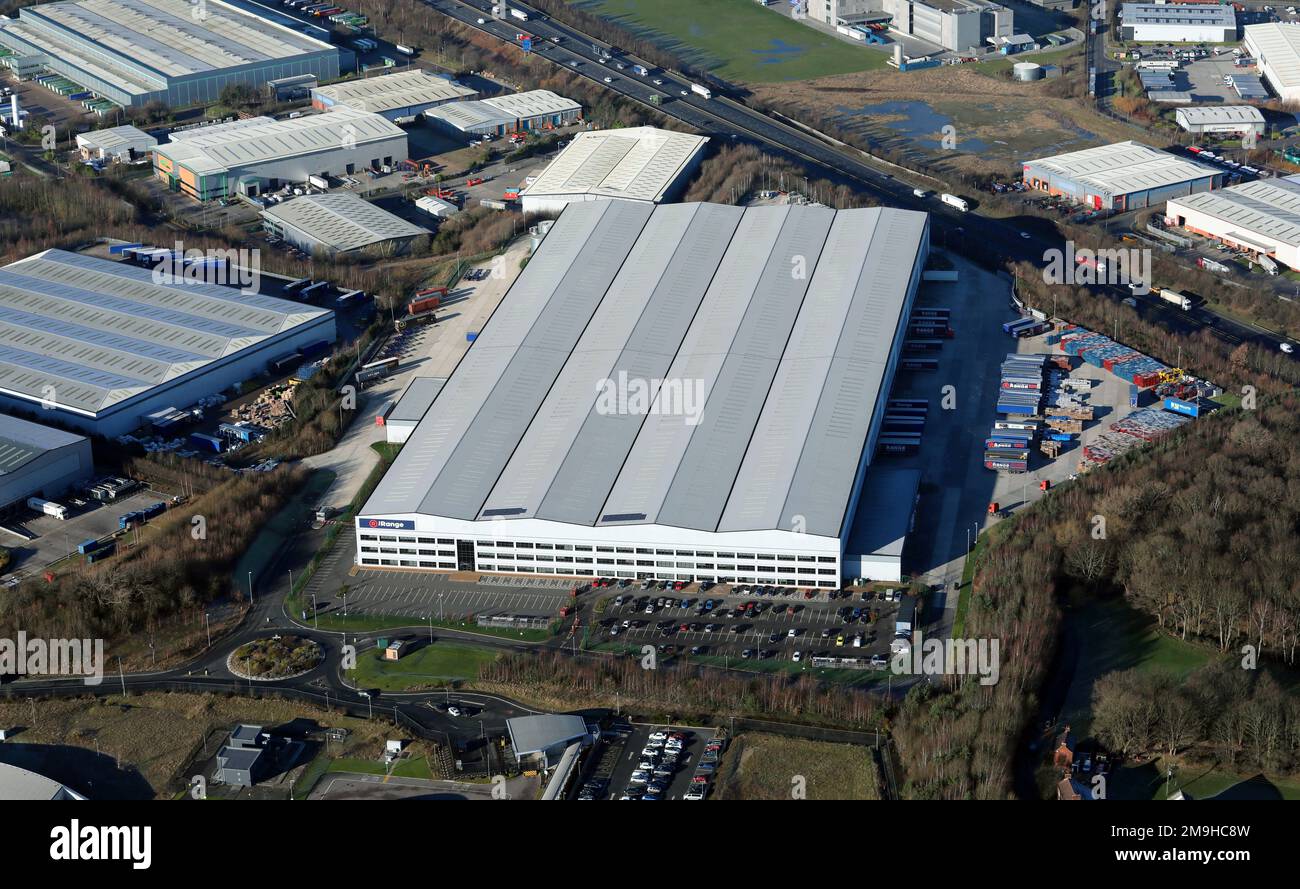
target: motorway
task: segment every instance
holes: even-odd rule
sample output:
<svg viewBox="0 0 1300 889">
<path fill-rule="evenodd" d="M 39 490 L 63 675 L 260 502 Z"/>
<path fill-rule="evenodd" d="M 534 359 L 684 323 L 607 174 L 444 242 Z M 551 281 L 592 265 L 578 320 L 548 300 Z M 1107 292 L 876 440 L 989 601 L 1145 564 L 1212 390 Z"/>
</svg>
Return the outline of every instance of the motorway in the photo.
<svg viewBox="0 0 1300 889">
<path fill-rule="evenodd" d="M 1023 227 L 1015 221 L 962 213 L 932 198 L 916 198 L 912 184 L 893 177 L 885 161 L 871 159 L 865 152 L 831 143 L 716 93 L 710 100 L 690 92 L 690 80 L 674 72 L 666 71 L 622 51 L 617 57 L 625 66 L 623 71 L 599 61 L 607 44 L 516 2 L 510 6 L 524 9 L 530 15 L 527 22 L 492 19 L 488 0 L 472 3 L 455 0 L 424 0 L 432 9 L 512 45 L 522 30 L 536 37 L 534 52 L 596 84 L 649 107 L 651 95 L 665 96 L 659 111 L 717 139 L 748 141 L 822 171 L 830 179 L 849 182 L 887 205 L 930 213 L 934 238 L 982 261 L 1027 261 L 1042 267 L 1046 250 L 1064 250 L 1065 240 L 1056 234 L 1043 234 L 1044 220 L 1026 217 Z M 1253 342 L 1276 353 L 1284 339 L 1271 331 L 1202 309 L 1185 314 L 1170 307 L 1155 295 L 1134 296 L 1122 287 L 1099 288 L 1115 301 L 1132 296 L 1143 308 L 1143 315 L 1178 333 L 1190 333 L 1204 326 L 1226 343 Z M 978 250 L 966 250 L 965 229 L 979 227 Z M 1089 39 L 1088 54 L 1105 57 L 1103 42 Z M 639 63 L 651 70 L 646 79 L 631 73 L 632 66 Z M 1102 59 L 1100 66 L 1107 73 L 1113 66 Z M 1101 90 L 1110 79 L 1103 73 Z M 660 86 L 651 82 L 657 77 L 665 81 Z"/>
</svg>

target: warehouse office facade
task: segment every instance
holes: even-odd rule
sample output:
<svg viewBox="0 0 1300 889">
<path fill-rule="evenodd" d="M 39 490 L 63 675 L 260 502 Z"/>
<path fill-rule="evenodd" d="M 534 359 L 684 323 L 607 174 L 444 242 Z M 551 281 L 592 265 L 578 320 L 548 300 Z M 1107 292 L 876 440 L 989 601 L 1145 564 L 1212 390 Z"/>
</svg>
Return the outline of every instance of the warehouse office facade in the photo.
<svg viewBox="0 0 1300 889">
<path fill-rule="evenodd" d="M 407 159 L 408 147 L 405 131 L 379 114 L 344 108 L 330 112 L 282 120 L 261 117 L 171 133 L 169 142 L 154 149 L 154 174 L 172 189 L 199 200 L 212 200 L 242 194 L 253 197 L 287 184 L 305 183 L 312 174 L 327 177 L 354 174 L 364 169 L 390 166 Z"/>
<path fill-rule="evenodd" d="M 269 363 L 310 345 L 336 340 L 334 312 L 279 299 L 241 293 L 238 288 L 191 282 L 156 283 L 151 269 L 60 250 L 48 250 L 0 268 L 0 408 L 39 415 L 88 434 L 116 437 L 138 428 L 149 415 L 168 408 L 184 408 L 233 385 L 264 373 Z"/>
<path fill-rule="evenodd" d="M 555 575 L 759 582 L 826 588 L 839 586 L 845 548 L 929 247 L 928 215 L 903 210 L 733 206 L 592 200 L 567 207 L 426 412 L 356 520 L 359 565 Z M 911 504 L 871 504 L 870 508 L 911 508 Z"/>
<path fill-rule="evenodd" d="M 1057 196 L 1068 197 L 1088 207 L 1120 212 L 1154 206 L 1172 198 L 1214 189 L 1222 184 L 1223 172 L 1132 141 L 1127 141 L 1025 162 L 1021 178 L 1027 186 Z"/>
<path fill-rule="evenodd" d="M 1167 223 L 1256 254 L 1269 256 L 1293 270 L 1300 270 L 1300 183 L 1285 179 L 1260 180 L 1209 193 L 1171 200 L 1165 209 Z"/>
<path fill-rule="evenodd" d="M 203 0 L 202 7 L 186 0 L 63 0 L 22 8 L 16 20 L 0 19 L 0 43 L 20 56 L 29 67 L 38 63 L 107 99 L 127 107 L 140 107 L 157 100 L 175 108 L 215 102 L 226 86 L 242 84 L 259 87 L 270 79 L 310 73 L 322 80 L 336 79 L 340 73 L 340 49 L 222 0 Z"/>
<path fill-rule="evenodd" d="M 1231 5 L 1207 3 L 1124 3 L 1121 7 L 1120 39 L 1131 42 L 1216 43 L 1234 42 L 1237 38 L 1237 25 L 1235 11 Z"/>
</svg>

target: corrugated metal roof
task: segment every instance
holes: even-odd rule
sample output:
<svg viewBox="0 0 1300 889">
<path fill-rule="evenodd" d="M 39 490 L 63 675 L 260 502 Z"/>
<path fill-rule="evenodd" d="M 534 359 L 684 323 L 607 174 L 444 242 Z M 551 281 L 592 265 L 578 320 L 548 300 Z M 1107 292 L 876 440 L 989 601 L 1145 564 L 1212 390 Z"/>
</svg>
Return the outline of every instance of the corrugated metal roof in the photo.
<svg viewBox="0 0 1300 889">
<path fill-rule="evenodd" d="M 231 128 L 223 127 L 199 128 L 185 133 L 182 141 L 174 141 L 158 146 L 155 152 L 198 172 L 211 173 L 319 151 L 338 149 L 347 144 L 358 146 L 394 138 L 406 139 L 404 130 L 380 115 L 348 108 L 341 108 L 331 112 Z"/>
<path fill-rule="evenodd" d="M 1236 226 L 1246 234 L 1263 235 L 1285 244 L 1300 248 L 1300 184 L 1282 179 L 1271 179 L 1251 182 L 1211 192 L 1180 197 L 1170 203 L 1175 206 L 1200 212 Z"/>
<path fill-rule="evenodd" d="M 424 111 L 426 117 L 441 121 L 462 130 L 485 126 L 507 126 L 521 119 L 531 119 L 538 116 L 580 112 L 582 106 L 575 101 L 561 96 L 549 90 L 533 90 L 478 100 L 453 102 Z"/>
<path fill-rule="evenodd" d="M 660 206 L 622 201 L 589 201 L 569 205 L 448 382 L 363 511 L 368 516 L 419 513 L 468 520 L 541 519 L 586 526 L 652 523 L 710 531 L 803 530 L 812 535 L 839 537 L 906 302 L 923 260 L 926 214 L 878 209 L 842 211 L 804 206 L 751 208 L 698 204 Z M 628 393 L 640 382 L 664 384 L 649 409 L 601 400 L 605 384 Z M 668 405 L 675 383 L 699 388 L 702 403 Z"/>
<path fill-rule="evenodd" d="M 1223 124 L 1228 123 L 1261 124 L 1265 121 L 1262 114 L 1255 106 L 1199 106 L 1197 107 L 1178 109 L 1176 115 L 1179 122 L 1191 125 Z"/>
<path fill-rule="evenodd" d="M 261 216 L 292 226 L 333 251 L 346 252 L 394 239 L 403 239 L 429 234 L 428 230 L 415 225 L 349 192 L 336 192 L 301 196 L 261 211 Z"/>
<path fill-rule="evenodd" d="M 331 312 L 259 295 L 243 295 L 235 288 L 203 283 L 155 282 L 151 270 L 100 258 L 50 249 L 0 269 L 0 388 L 34 400 L 50 399 L 58 406 L 93 413 Z"/>
<path fill-rule="evenodd" d="M 134 148 L 138 150 L 149 150 L 158 144 L 156 138 L 130 125 L 114 127 L 76 135 L 76 142 L 79 147 L 97 149 L 112 153 L 121 151 L 127 148 Z"/>
<path fill-rule="evenodd" d="M 580 194 L 659 201 L 666 191 L 703 147 L 708 137 L 670 131 L 647 126 L 580 133 L 522 193 L 520 197 L 538 197 Z"/>
<path fill-rule="evenodd" d="M 95 59 L 107 72 L 119 73 L 131 70 L 113 59 L 115 55 L 168 77 L 177 77 L 330 50 L 330 45 L 218 0 L 205 0 L 201 9 L 188 0 L 65 0 L 23 9 L 19 19 L 26 33 L 39 32 L 54 54 L 62 57 L 85 56 L 63 32 L 67 31 L 95 43 L 109 54 Z"/>
<path fill-rule="evenodd" d="M 11 473 L 37 457 L 47 452 L 71 445 L 83 440 L 82 436 L 7 415 L 0 415 L 0 475 Z"/>
<path fill-rule="evenodd" d="M 447 381 L 444 377 L 418 377 L 412 379 L 387 418 L 387 422 L 418 422 L 425 414 Z"/>
<path fill-rule="evenodd" d="M 1094 194 L 1116 195 L 1198 180 L 1221 172 L 1133 141 L 1126 141 L 1024 162 L 1026 167 L 1034 167 L 1085 186 Z"/>
<path fill-rule="evenodd" d="M 452 80 L 426 73 L 421 69 L 350 81 L 319 87 L 313 90 L 313 98 L 320 98 L 339 107 L 347 107 L 376 113 L 406 107 L 455 101 L 475 96 L 477 92 Z"/>
<path fill-rule="evenodd" d="M 1269 22 L 1246 25 L 1243 29 L 1243 46 L 1261 61 L 1261 66 L 1266 66 L 1270 82 L 1283 98 L 1293 98 L 1300 89 L 1300 23 Z"/>
</svg>

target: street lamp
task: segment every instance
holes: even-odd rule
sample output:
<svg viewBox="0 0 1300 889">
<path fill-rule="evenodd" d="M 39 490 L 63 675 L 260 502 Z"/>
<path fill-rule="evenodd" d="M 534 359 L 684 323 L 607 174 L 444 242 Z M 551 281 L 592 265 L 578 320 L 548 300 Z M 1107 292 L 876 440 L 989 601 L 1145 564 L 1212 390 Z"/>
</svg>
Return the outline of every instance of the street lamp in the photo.
<svg viewBox="0 0 1300 889">
<path fill-rule="evenodd" d="M 253 594 L 253 588 L 252 575 L 251 570 L 247 574 L 250 603 L 250 607 L 255 607 L 255 602 Z"/>
</svg>

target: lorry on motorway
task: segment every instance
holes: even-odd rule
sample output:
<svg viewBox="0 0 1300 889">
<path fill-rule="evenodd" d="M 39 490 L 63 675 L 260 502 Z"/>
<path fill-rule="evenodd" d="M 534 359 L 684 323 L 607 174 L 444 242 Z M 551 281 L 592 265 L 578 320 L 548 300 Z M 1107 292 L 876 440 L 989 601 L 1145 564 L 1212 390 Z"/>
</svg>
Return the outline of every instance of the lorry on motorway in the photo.
<svg viewBox="0 0 1300 889">
<path fill-rule="evenodd" d="M 648 76 L 649 72 L 648 68 L 643 65 L 637 64 L 632 66 L 631 70 L 636 74 L 642 77 Z"/>
<path fill-rule="evenodd" d="M 1174 290 L 1162 288 L 1159 292 L 1160 298 L 1165 301 L 1177 306 L 1184 311 L 1189 311 L 1192 307 L 1192 300 L 1184 294 Z"/>
<path fill-rule="evenodd" d="M 689 86 L 691 91 L 705 99 L 712 99 L 712 92 L 708 88 L 693 83 Z"/>
<path fill-rule="evenodd" d="M 649 96 L 648 101 L 655 106 L 661 106 L 664 98 L 661 94 L 656 93 Z"/>
<path fill-rule="evenodd" d="M 969 212 L 969 207 L 968 202 L 963 198 L 947 193 L 943 193 L 940 197 L 941 202 L 957 209 L 962 212 Z"/>
<path fill-rule="evenodd" d="M 512 7 L 510 10 L 510 15 L 520 21 L 528 21 L 529 16 L 527 12 L 517 7 Z"/>
<path fill-rule="evenodd" d="M 68 516 L 68 512 L 66 507 L 57 503 L 39 498 L 34 497 L 27 499 L 27 506 L 33 510 L 60 520 L 66 520 Z"/>
</svg>

